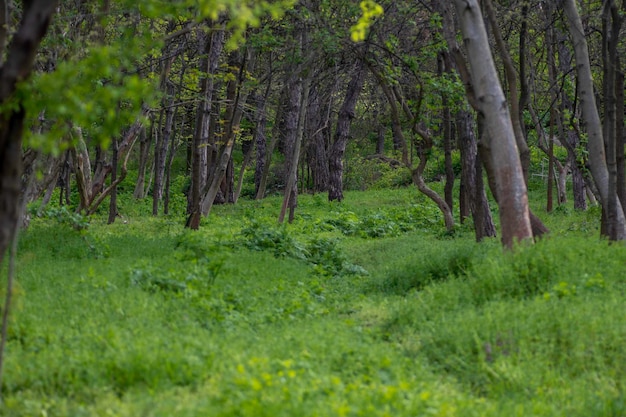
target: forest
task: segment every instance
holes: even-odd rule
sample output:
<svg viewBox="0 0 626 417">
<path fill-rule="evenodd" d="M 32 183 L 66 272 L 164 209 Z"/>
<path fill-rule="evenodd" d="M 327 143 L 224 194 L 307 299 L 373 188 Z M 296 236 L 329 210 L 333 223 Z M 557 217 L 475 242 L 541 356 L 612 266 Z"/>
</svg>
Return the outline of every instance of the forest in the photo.
<svg viewBox="0 0 626 417">
<path fill-rule="evenodd" d="M 0 0 L 0 416 L 626 416 L 626 320 L 621 312 L 626 301 L 626 153 L 624 68 L 626 0 L 438 0 L 346 2 L 331 0 Z"/>
</svg>

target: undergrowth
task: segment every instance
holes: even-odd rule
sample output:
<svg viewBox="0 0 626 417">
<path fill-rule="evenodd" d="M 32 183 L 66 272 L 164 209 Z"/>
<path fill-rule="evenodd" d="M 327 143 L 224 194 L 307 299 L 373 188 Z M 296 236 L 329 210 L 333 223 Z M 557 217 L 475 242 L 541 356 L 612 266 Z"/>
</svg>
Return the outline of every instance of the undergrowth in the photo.
<svg viewBox="0 0 626 417">
<path fill-rule="evenodd" d="M 292 225 L 276 225 L 279 197 L 216 207 L 198 232 L 183 231 L 181 218 L 134 216 L 149 211 L 147 202 L 128 203 L 126 221 L 106 226 L 104 217 L 81 218 L 57 208 L 35 217 L 20 241 L 18 301 L 12 314 L 3 385 L 4 402 L 0 414 L 8 416 L 390 416 L 625 416 L 626 353 L 626 322 L 624 318 L 626 247 L 597 239 L 596 212 L 578 212 L 563 207 L 543 217 L 552 231 L 548 238 L 504 253 L 497 238 L 476 244 L 469 225 L 446 234 L 436 207 L 410 189 L 347 193 L 343 203 L 330 203 L 320 196 L 301 196 L 296 219 Z"/>
</svg>

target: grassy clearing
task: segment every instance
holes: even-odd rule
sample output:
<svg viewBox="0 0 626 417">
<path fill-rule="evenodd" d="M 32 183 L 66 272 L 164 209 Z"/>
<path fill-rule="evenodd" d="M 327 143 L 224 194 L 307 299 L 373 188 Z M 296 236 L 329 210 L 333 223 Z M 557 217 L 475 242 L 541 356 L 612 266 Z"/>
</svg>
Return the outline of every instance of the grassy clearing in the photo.
<svg viewBox="0 0 626 417">
<path fill-rule="evenodd" d="M 88 228 L 78 232 L 61 217 L 36 219 L 21 240 L 17 297 L 8 346 L 2 416 L 204 416 L 503 416 L 620 416 L 626 414 L 626 321 L 624 317 L 626 248 L 597 239 L 597 213 L 579 213 L 564 207 L 543 217 L 553 230 L 550 238 L 505 255 L 496 240 L 475 244 L 471 230 L 464 226 L 452 235 L 446 234 L 436 209 L 411 189 L 350 192 L 342 204 L 330 204 L 321 196 L 302 196 L 295 224 L 276 226 L 280 198 L 218 207 L 197 234 L 182 230 L 182 218 L 144 218 L 149 202 L 127 203 L 124 220 L 108 227 L 95 217 Z"/>
</svg>

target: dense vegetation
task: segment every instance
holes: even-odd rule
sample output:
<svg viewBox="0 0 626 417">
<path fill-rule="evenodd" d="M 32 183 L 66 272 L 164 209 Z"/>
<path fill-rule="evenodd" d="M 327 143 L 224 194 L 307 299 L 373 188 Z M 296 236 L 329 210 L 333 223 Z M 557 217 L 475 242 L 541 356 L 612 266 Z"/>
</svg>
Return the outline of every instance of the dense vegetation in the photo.
<svg viewBox="0 0 626 417">
<path fill-rule="evenodd" d="M 626 248 L 598 239 L 597 209 L 581 213 L 564 204 L 544 219 L 553 231 L 548 238 L 505 254 L 496 239 L 477 244 L 468 226 L 446 234 L 438 209 L 413 188 L 347 192 L 343 203 L 330 203 L 321 195 L 301 196 L 299 214 L 292 225 L 277 226 L 275 214 L 280 207 L 280 197 L 217 207 L 200 232 L 183 229 L 183 216 L 150 217 L 150 203 L 122 194 L 123 220 L 107 226 L 104 213 L 87 219 L 52 204 L 43 217 L 34 219 L 20 242 L 18 299 L 13 309 L 5 370 L 3 415 L 12 416 L 185 416 L 429 416 L 616 416 L 625 414 L 626 325 L 623 313 Z M 544 191 L 540 184 L 531 186 L 536 201 Z"/>
<path fill-rule="evenodd" d="M 5 313 L 0 333 L 0 415 L 15 416 L 516 416 L 626 416 L 624 286 L 626 218 L 624 75 L 619 57 L 626 49 L 622 34 L 626 2 L 602 1 L 485 0 L 344 2 L 329 0 L 33 0 L 18 2 L 0 0 L 0 277 Z"/>
</svg>

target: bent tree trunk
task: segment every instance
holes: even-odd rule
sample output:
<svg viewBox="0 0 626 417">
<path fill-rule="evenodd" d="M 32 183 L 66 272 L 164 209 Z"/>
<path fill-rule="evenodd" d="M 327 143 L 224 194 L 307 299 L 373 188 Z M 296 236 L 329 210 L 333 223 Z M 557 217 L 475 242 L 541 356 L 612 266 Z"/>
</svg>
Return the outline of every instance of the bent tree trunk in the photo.
<svg viewBox="0 0 626 417">
<path fill-rule="evenodd" d="M 532 239 L 532 232 L 529 213 L 527 192 L 510 115 L 490 50 L 487 36 L 478 0 L 454 0 L 458 14 L 472 72 L 472 80 L 480 111 L 485 118 L 490 162 L 494 170 L 502 232 L 502 241 L 505 247 L 511 248 L 516 241 Z"/>
</svg>

